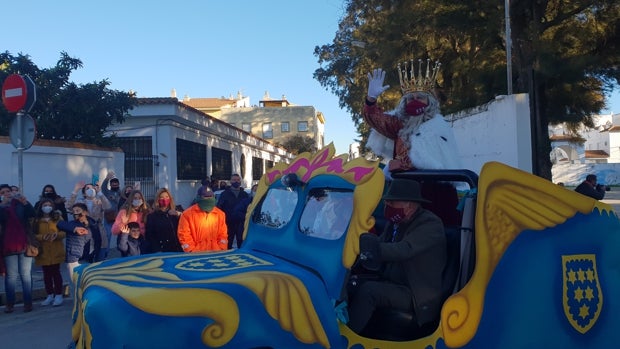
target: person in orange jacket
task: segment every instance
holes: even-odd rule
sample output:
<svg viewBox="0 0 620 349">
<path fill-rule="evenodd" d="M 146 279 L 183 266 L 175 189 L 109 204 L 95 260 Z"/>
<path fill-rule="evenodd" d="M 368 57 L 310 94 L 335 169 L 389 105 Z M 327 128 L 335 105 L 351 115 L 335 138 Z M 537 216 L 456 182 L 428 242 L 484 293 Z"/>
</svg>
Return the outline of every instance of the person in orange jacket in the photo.
<svg viewBox="0 0 620 349">
<path fill-rule="evenodd" d="M 213 191 L 207 186 L 203 186 L 198 189 L 195 203 L 183 212 L 179 220 L 178 230 L 177 234 L 182 248 L 184 252 L 220 251 L 219 250 L 228 250 L 228 237 L 225 214 L 224 212 L 215 206 L 216 202 Z"/>
</svg>

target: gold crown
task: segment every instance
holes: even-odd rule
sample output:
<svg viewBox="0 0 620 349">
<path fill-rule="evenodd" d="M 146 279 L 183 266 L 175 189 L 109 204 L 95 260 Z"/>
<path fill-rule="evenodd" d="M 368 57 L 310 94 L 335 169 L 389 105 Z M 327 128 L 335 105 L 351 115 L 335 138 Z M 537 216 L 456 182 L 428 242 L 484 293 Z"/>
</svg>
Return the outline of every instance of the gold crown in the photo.
<svg viewBox="0 0 620 349">
<path fill-rule="evenodd" d="M 416 91 L 422 91 L 434 94 L 433 89 L 435 88 L 437 75 L 441 64 L 439 61 L 433 62 L 429 59 L 426 60 L 426 68 L 424 72 L 423 67 L 423 63 L 422 59 L 418 59 L 418 67 L 417 75 L 416 77 L 414 61 L 412 58 L 409 63 L 405 62 L 401 66 L 400 62 L 397 66 L 401 89 L 403 94 L 405 94 Z"/>
</svg>

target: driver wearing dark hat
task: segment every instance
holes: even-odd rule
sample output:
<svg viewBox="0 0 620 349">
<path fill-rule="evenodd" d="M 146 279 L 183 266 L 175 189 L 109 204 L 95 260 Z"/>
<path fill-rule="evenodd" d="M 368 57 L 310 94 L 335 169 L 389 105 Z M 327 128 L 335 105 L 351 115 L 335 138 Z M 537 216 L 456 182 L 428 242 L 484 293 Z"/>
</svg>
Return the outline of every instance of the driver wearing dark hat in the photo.
<svg viewBox="0 0 620 349">
<path fill-rule="evenodd" d="M 421 196 L 419 182 L 398 178 L 393 180 L 387 192 L 384 196 L 385 206 L 384 216 L 390 222 L 380 237 L 367 233 L 360 236 L 360 258 L 368 269 L 377 270 L 381 277 L 378 281 L 368 281 L 362 284 L 351 300 L 349 307 L 349 327 L 357 333 L 362 333 L 376 308 L 394 308 L 413 313 L 419 326 L 431 323 L 439 318 L 442 299 L 442 274 L 447 258 L 446 240 L 442 221 L 433 213 L 421 207 L 421 203 L 430 202 Z"/>
</svg>

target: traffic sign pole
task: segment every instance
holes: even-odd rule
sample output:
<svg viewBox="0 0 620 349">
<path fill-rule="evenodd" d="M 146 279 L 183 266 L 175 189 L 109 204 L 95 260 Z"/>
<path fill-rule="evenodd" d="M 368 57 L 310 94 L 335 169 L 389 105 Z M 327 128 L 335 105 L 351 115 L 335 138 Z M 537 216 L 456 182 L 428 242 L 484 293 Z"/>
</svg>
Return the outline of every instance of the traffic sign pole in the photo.
<svg viewBox="0 0 620 349">
<path fill-rule="evenodd" d="M 16 112 L 16 119 L 17 133 L 15 141 L 13 143 L 17 150 L 18 160 L 18 177 L 20 190 L 24 191 L 23 180 L 23 151 L 31 145 L 30 139 L 27 141 L 28 145 L 24 147 L 25 141 L 24 136 L 25 134 L 24 129 L 23 119 L 25 112 L 29 112 L 33 107 L 36 100 L 36 86 L 30 77 L 26 75 L 12 74 L 5 79 L 2 85 L 1 94 L 2 101 L 6 109 L 10 112 Z"/>
<path fill-rule="evenodd" d="M 23 149 L 24 151 L 22 135 L 23 134 L 22 129 L 23 127 L 22 122 L 23 112 L 19 111 L 16 115 L 17 120 L 16 120 L 20 135 L 19 135 L 17 140 L 18 170 L 18 175 L 19 187 L 22 193 L 24 193 L 23 178 Z"/>
</svg>

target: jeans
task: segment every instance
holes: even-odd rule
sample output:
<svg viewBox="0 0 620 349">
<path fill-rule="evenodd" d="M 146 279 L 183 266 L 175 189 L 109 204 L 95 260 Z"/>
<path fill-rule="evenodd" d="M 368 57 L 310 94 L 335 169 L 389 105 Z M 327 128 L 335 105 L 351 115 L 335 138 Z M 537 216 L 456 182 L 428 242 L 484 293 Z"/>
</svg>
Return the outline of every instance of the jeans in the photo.
<svg viewBox="0 0 620 349">
<path fill-rule="evenodd" d="M 7 304 L 15 304 L 15 292 L 18 276 L 21 278 L 24 304 L 32 304 L 32 277 L 31 273 L 33 261 L 33 257 L 27 257 L 23 253 L 19 254 L 5 256 L 4 259 L 6 266 L 5 287 L 7 302 Z"/>
<path fill-rule="evenodd" d="M 60 269 L 60 264 L 54 264 L 50 265 L 46 265 L 42 266 L 44 281 L 45 288 L 48 295 L 62 295 L 62 289 L 63 285 L 61 272 Z"/>
</svg>

